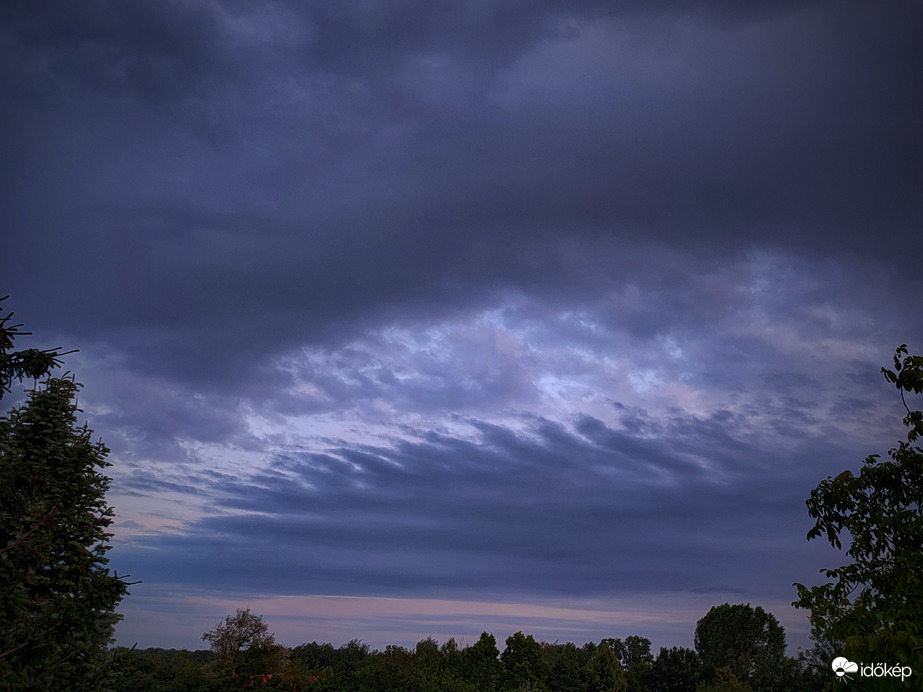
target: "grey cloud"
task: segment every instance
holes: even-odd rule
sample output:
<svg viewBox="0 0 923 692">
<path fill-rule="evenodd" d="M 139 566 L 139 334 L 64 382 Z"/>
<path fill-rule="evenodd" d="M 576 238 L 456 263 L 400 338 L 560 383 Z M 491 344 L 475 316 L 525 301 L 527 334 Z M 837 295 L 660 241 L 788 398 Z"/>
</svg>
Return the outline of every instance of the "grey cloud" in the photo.
<svg viewBox="0 0 923 692">
<path fill-rule="evenodd" d="M 188 568 L 220 589 L 234 589 L 257 577 L 266 589 L 290 593 L 324 593 L 335 586 L 357 593 L 391 594 L 413 590 L 450 595 L 477 587 L 494 591 L 597 593 L 615 591 L 724 588 L 712 580 L 717 564 L 730 575 L 758 564 L 768 569 L 782 543 L 798 563 L 804 565 L 807 551 L 789 543 L 798 532 L 790 523 L 778 524 L 780 504 L 790 511 L 802 504 L 812 474 L 792 475 L 756 443 L 745 444 L 715 430 L 669 425 L 666 436 L 652 441 L 585 418 L 576 424 L 584 438 L 548 421 L 535 421 L 528 435 L 476 421 L 479 437 L 472 440 L 430 434 L 386 448 L 338 446 L 323 454 L 287 454 L 270 469 L 242 479 L 226 478 L 211 489 L 221 513 L 196 521 L 186 535 L 136 539 L 140 552 L 123 545 L 123 561 L 140 560 L 134 570 L 153 569 L 157 579 L 187 579 L 149 562 L 144 555 L 195 554 Z M 725 468 L 706 470 L 687 463 L 688 453 L 718 461 Z M 763 457 L 765 470 L 754 475 L 748 457 Z M 741 476 L 744 466 L 750 469 L 746 479 L 729 486 L 726 477 Z"/>
<path fill-rule="evenodd" d="M 691 22 L 678 43 L 603 47 L 620 60 L 589 59 L 585 69 L 629 81 L 630 108 L 606 94 L 556 94 L 552 83 L 534 93 L 511 94 L 503 105 L 459 112 L 455 104 L 393 111 L 377 91 L 364 98 L 324 70 L 390 74 L 388 61 L 373 60 L 396 35 L 395 60 L 442 45 L 460 62 L 506 51 L 505 69 L 544 45 L 571 45 L 579 36 L 551 37 L 540 27 L 555 26 L 562 11 L 555 5 L 520 7 L 457 21 L 453 13 L 475 12 L 460 4 L 446 10 L 408 6 L 372 21 L 356 9 L 304 18 L 308 54 L 300 65 L 289 53 L 263 53 L 252 69 L 272 73 L 279 92 L 304 93 L 304 102 L 277 103 L 238 78 L 233 21 L 201 9 L 172 14 L 140 5 L 98 14 L 73 9 L 67 22 L 9 18 L 15 51 L 49 50 L 64 39 L 116 52 L 99 62 L 126 65 L 122 78 L 163 104 L 170 99 L 149 82 L 183 85 L 201 71 L 209 75 L 206 86 L 187 85 L 180 110 L 151 108 L 129 94 L 109 109 L 85 93 L 68 102 L 62 118 L 50 112 L 13 116 L 25 148 L 13 160 L 20 173 L 12 188 L 61 200 L 57 190 L 79 188 L 85 200 L 58 201 L 32 220 L 18 216 L 12 198 L 15 250 L 28 257 L 50 246 L 53 269 L 77 284 L 81 265 L 102 278 L 83 297 L 109 324 L 107 334 L 143 351 L 140 368 L 153 352 L 177 354 L 163 365 L 186 379 L 210 372 L 190 344 L 213 355 L 215 372 L 237 367 L 301 340 L 322 341 L 362 323 L 409 310 L 436 312 L 447 304 L 468 305 L 506 286 L 563 288 L 588 279 L 584 266 L 560 261 L 571 245 L 595 253 L 623 273 L 622 245 L 661 241 L 696 253 L 739 251 L 754 243 L 804 247 L 821 253 L 883 253 L 883 238 L 867 233 L 871 224 L 891 239 L 907 231 L 915 217 L 914 136 L 891 121 L 920 111 L 910 67 L 918 43 L 894 25 L 912 25 L 877 9 L 872 31 L 860 5 L 836 6 L 841 22 L 829 22 L 830 6 L 818 2 L 805 12 L 758 14 L 731 26 L 713 23 L 714 12 L 657 22 L 639 9 L 613 18 L 616 37 L 646 27 L 659 37 L 676 31 L 676 21 Z M 637 71 L 656 56 L 664 70 L 679 66 L 701 82 L 656 82 L 671 75 Z M 606 12 L 592 5 L 567 9 L 568 14 L 600 19 Z M 73 298 L 64 298 L 61 317 L 79 330 Z M 647 285 L 662 273 L 652 255 L 641 273 Z M 228 122 L 227 141 L 203 142 L 196 133 L 220 131 Z M 448 26 L 472 28 L 455 35 L 458 47 L 445 43 Z M 241 322 L 250 323 L 251 339 L 234 339 Z M 352 113 L 358 117 L 354 131 L 336 134 Z M 830 80 L 829 64 L 845 64 Z M 283 31 L 267 18 L 265 32 Z"/>
<path fill-rule="evenodd" d="M 162 470 L 158 473 L 140 468 L 134 468 L 124 477 L 120 479 L 119 488 L 122 493 L 131 496 L 151 496 L 163 493 L 178 493 L 184 495 L 205 495 L 200 485 L 197 481 L 196 474 L 185 475 L 173 468 L 167 476 Z M 124 522 L 123 526 L 137 528 L 141 526 L 135 522 Z"/>
<path fill-rule="evenodd" d="M 16 312 L 38 336 L 82 351 L 67 362 L 88 385 L 80 398 L 118 465 L 113 489 L 131 503 L 171 502 L 168 534 L 122 537 L 112 554 L 142 580 L 240 594 L 258 588 L 289 593 L 601 593 L 647 588 L 712 593 L 738 588 L 791 601 L 790 582 L 811 580 L 818 549 L 805 543 L 804 497 L 819 480 L 889 446 L 901 433 L 894 397 L 876 373 L 898 343 L 923 344 L 915 303 L 922 290 L 915 245 L 920 209 L 920 5 L 908 2 L 880 6 L 848 0 L 788 3 L 542 2 L 315 4 L 280 2 L 5 4 L 0 10 L 0 187 L 6 279 Z"/>
</svg>

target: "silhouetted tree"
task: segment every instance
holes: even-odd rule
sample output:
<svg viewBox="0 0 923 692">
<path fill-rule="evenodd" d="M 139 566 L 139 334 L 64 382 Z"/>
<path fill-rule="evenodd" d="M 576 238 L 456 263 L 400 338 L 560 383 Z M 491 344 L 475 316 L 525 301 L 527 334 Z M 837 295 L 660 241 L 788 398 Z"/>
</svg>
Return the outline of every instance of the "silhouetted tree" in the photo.
<svg viewBox="0 0 923 692">
<path fill-rule="evenodd" d="M 774 676 L 785 656 L 785 637 L 784 630 L 775 617 L 758 606 L 725 604 L 712 608 L 697 624 L 695 632 L 695 647 L 703 663 L 710 670 L 727 667 L 737 680 L 748 685 L 754 690 L 774 691 Z"/>
<path fill-rule="evenodd" d="M 281 671 L 284 648 L 275 643 L 274 635 L 269 631 L 268 624 L 263 621 L 262 617 L 253 613 L 248 609 L 237 609 L 236 614 L 227 616 L 210 631 L 203 634 L 202 639 L 209 642 L 212 650 L 215 654 L 216 672 L 220 675 L 250 675 Z"/>
<path fill-rule="evenodd" d="M 651 642 L 646 638 L 632 635 L 627 637 L 624 641 L 619 638 L 604 639 L 603 643 L 608 644 L 617 658 L 624 672 L 630 690 L 641 690 L 645 688 L 654 658 L 651 652 Z"/>
<path fill-rule="evenodd" d="M 405 647 L 394 645 L 387 645 L 384 651 L 375 653 L 363 660 L 355 672 L 360 690 L 406 690 L 410 692 L 418 692 L 420 688 L 415 673 L 415 664 L 413 654 Z"/>
<path fill-rule="evenodd" d="M 114 651 L 123 661 L 119 668 L 115 689 L 121 692 L 203 692 L 210 687 L 209 682 L 202 669 L 202 664 L 213 659 L 213 654 L 205 651 L 167 650 L 156 648 L 138 650 L 121 647 Z M 208 657 L 203 659 L 202 653 Z"/>
<path fill-rule="evenodd" d="M 500 682 L 502 667 L 499 657 L 499 653 L 494 635 L 485 631 L 480 636 L 475 644 L 462 650 L 462 666 L 465 679 L 475 684 L 479 690 L 496 690 Z"/>
<path fill-rule="evenodd" d="M 910 409 L 904 393 L 920 394 L 923 390 L 923 356 L 910 356 L 906 345 L 900 345 L 893 356 L 894 370 L 880 369 L 885 378 L 899 390 L 906 414 L 902 423 L 908 428 L 907 439 L 888 451 L 889 461 L 883 461 L 877 453 L 867 457 L 858 476 L 848 470 L 833 478 L 828 477 L 813 490 L 807 503 L 809 515 L 816 522 L 808 534 L 809 540 L 823 536 L 837 549 L 842 549 L 841 535 L 846 535 L 849 543 L 846 553 L 852 560 L 848 565 L 821 571 L 831 582 L 811 588 L 796 583 L 799 598 L 793 605 L 810 610 L 812 624 L 819 640 L 845 641 L 845 655 L 854 660 L 882 660 L 899 661 L 923 671 L 923 487 L 923 450 L 916 444 L 923 433 L 923 411 Z"/>
<path fill-rule="evenodd" d="M 650 689 L 654 692 L 694 692 L 698 683 L 702 678 L 703 666 L 697 653 L 691 649 L 680 647 L 673 647 L 669 649 L 661 648 L 657 657 L 651 665 L 649 684 Z"/>
<path fill-rule="evenodd" d="M 500 658 L 504 669 L 502 690 L 547 690 L 548 670 L 544 660 L 541 647 L 535 640 L 532 635 L 524 635 L 520 630 L 506 639 L 506 647 Z"/>
<path fill-rule="evenodd" d="M 616 656 L 604 640 L 599 646 L 592 658 L 587 665 L 587 674 L 588 688 L 595 691 L 604 692 L 626 692 L 629 688 L 623 671 Z"/>
<path fill-rule="evenodd" d="M 543 654 L 549 671 L 549 686 L 556 692 L 583 692 L 588 689 L 586 683 L 586 668 L 593 653 L 587 654 L 585 649 L 579 648 L 573 643 L 568 642 L 563 644 L 552 644 L 542 643 Z"/>
<path fill-rule="evenodd" d="M 751 692 L 751 688 L 739 680 L 729 666 L 716 668 L 712 673 L 710 681 L 706 683 L 702 682 L 697 685 L 696 692 Z"/>
<path fill-rule="evenodd" d="M 25 349 L 13 351 L 15 338 L 32 334 L 19 329 L 24 325 L 12 323 L 13 312 L 0 317 L 0 400 L 5 393 L 9 393 L 14 380 L 21 382 L 25 379 L 31 379 L 36 383 L 50 374 L 52 370 L 61 366 L 61 357 L 76 351 L 61 352 L 60 348 L 48 349 Z M 1 303 L 10 296 L 0 298 Z M 0 314 L 4 310 L 0 306 Z"/>
<path fill-rule="evenodd" d="M 26 402 L 0 420 L 0 689 L 44 689 L 99 690 L 108 688 L 110 658 L 107 648 L 119 617 L 114 610 L 127 592 L 127 583 L 106 568 L 110 534 L 106 531 L 114 514 L 104 498 L 110 481 L 100 470 L 108 466 L 108 449 L 101 441 L 93 442 L 90 428 L 77 425 L 76 395 L 81 386 L 70 377 L 45 379 L 28 392 Z M 46 377 L 59 363 L 60 350 L 12 352 L 13 339 L 25 333 L 9 323 L 10 315 L 0 320 L 0 398 L 15 379 Z"/>
</svg>

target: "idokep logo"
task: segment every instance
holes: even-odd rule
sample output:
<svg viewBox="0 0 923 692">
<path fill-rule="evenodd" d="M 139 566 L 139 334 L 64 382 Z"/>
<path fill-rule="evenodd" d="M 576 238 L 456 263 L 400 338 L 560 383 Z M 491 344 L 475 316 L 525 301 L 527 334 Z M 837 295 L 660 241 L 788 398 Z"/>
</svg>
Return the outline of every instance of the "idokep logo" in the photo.
<svg viewBox="0 0 923 692">
<path fill-rule="evenodd" d="M 849 661 L 844 657 L 837 657 L 832 663 L 832 667 L 837 677 L 841 678 L 845 677 L 851 680 L 851 676 L 847 673 L 854 673 L 858 672 L 859 667 L 856 663 Z"/>
<path fill-rule="evenodd" d="M 855 674 L 864 677 L 882 678 L 887 677 L 898 679 L 902 682 L 913 674 L 912 667 L 904 665 L 891 665 L 883 663 L 865 664 L 860 664 L 850 661 L 844 657 L 837 657 L 831 664 L 833 670 L 837 677 L 841 679 L 851 680 Z"/>
</svg>

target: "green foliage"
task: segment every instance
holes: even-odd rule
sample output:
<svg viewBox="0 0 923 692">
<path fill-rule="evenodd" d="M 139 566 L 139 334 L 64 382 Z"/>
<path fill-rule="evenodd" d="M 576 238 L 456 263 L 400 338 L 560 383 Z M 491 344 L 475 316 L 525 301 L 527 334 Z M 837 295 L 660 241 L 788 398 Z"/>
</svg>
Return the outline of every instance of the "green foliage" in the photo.
<svg viewBox="0 0 923 692">
<path fill-rule="evenodd" d="M 733 672 L 730 667 L 720 667 L 714 671 L 711 682 L 707 683 L 703 682 L 696 687 L 696 692 L 751 692 L 751 688 L 738 680 L 737 676 Z"/>
<path fill-rule="evenodd" d="M 128 659 L 120 692 L 156 692 L 179 689 L 188 692 L 222 692 L 226 690 L 285 690 L 291 692 L 496 692 L 500 690 L 552 690 L 556 692 L 599 692 L 607 690 L 638 692 L 733 692 L 752 689 L 738 680 L 730 668 L 712 669 L 706 677 L 697 653 L 689 649 L 661 649 L 656 660 L 649 656 L 649 641 L 643 638 L 605 639 L 598 644 L 589 642 L 578 648 L 574 643 L 540 643 L 520 631 L 508 638 L 503 657 L 498 653 L 494 636 L 484 631 L 476 643 L 461 649 L 453 638 L 440 645 L 431 637 L 419 641 L 413 650 L 393 645 L 376 652 L 356 639 L 340 647 L 314 642 L 295 647 L 277 667 L 260 673 L 214 676 L 214 652 L 119 651 Z M 817 692 L 821 687 L 802 677 L 803 668 L 796 659 L 784 659 L 773 692 Z M 631 683 L 612 643 L 621 644 L 622 655 L 649 664 L 640 682 Z"/>
<path fill-rule="evenodd" d="M 355 675 L 358 682 L 358 689 L 365 690 L 417 690 L 414 677 L 413 654 L 404 647 L 389 644 L 381 654 L 365 658 L 357 669 Z"/>
<path fill-rule="evenodd" d="M 217 677 L 245 677 L 280 672 L 283 667 L 285 649 L 276 644 L 273 635 L 261 616 L 254 614 L 248 609 L 237 609 L 236 614 L 227 616 L 212 630 L 202 635 L 202 639 L 210 642 L 211 648 L 215 655 L 214 672 Z"/>
<path fill-rule="evenodd" d="M 588 688 L 601 692 L 626 692 L 629 688 L 618 659 L 608 644 L 604 641 L 600 645 L 587 665 L 587 674 Z"/>
<path fill-rule="evenodd" d="M 478 692 L 478 688 L 464 679 L 463 654 L 464 650 L 459 648 L 458 644 L 454 638 L 449 638 L 439 650 L 439 666 L 441 673 L 438 682 L 441 687 L 433 688 L 463 692 Z"/>
<path fill-rule="evenodd" d="M 26 401 L 0 420 L 0 689 L 97 690 L 108 688 L 113 660 L 107 646 L 119 617 L 114 610 L 127 591 L 127 584 L 106 568 L 110 524 L 113 512 L 104 499 L 110 481 L 100 470 L 108 466 L 106 445 L 93 441 L 90 428 L 77 425 L 76 395 L 81 387 L 71 378 L 46 378 L 51 369 L 60 365 L 59 349 L 11 351 L 15 338 L 28 333 L 9 323 L 11 314 L 0 320 L 0 398 L 15 380 L 37 380 Z"/>
<path fill-rule="evenodd" d="M 661 648 L 657 657 L 651 665 L 651 671 L 649 677 L 649 689 L 659 692 L 695 692 L 696 687 L 703 676 L 703 665 L 697 653 L 691 649 L 679 647 L 668 648 Z"/>
<path fill-rule="evenodd" d="M 315 641 L 309 644 L 301 644 L 290 651 L 289 671 L 297 668 L 306 688 L 313 691 L 330 690 L 345 690 L 358 689 L 354 684 L 356 673 L 363 661 L 371 655 L 369 646 L 355 638 L 337 649 L 330 643 L 319 644 Z"/>
<path fill-rule="evenodd" d="M 107 466 L 107 447 L 91 440 L 92 430 L 76 426 L 77 407 L 73 400 L 80 386 L 69 379 L 48 379 L 41 388 L 29 393 L 27 403 L 0 420 L 0 438 L 5 442 L 0 452 L 0 495 L 2 499 L 0 533 L 0 622 L 4 622 L 0 640 L 0 680 L 25 684 L 47 679 L 50 689 L 66 683 L 72 689 L 96 689 L 105 671 L 106 647 L 111 638 L 114 624 L 120 619 L 114 610 L 127 591 L 127 584 L 106 569 L 109 534 L 107 530 L 113 513 L 104 498 L 110 480 L 98 470 Z"/>
<path fill-rule="evenodd" d="M 494 635 L 485 631 L 480 636 L 476 643 L 462 651 L 462 669 L 464 679 L 471 681 L 480 690 L 496 690 L 500 682 L 502 671 L 502 665 L 499 659 L 499 652 Z"/>
<path fill-rule="evenodd" d="M 441 648 L 433 638 L 429 637 L 419 641 L 413 654 L 413 688 L 422 692 L 480 692 L 477 687 L 464 679 L 462 661 L 462 653 L 454 639 L 449 639 Z"/>
<path fill-rule="evenodd" d="M 308 668 L 314 668 L 333 667 L 338 660 L 338 653 L 331 643 L 325 643 L 321 644 L 315 641 L 314 642 L 302 644 L 292 649 L 290 655 L 290 660 L 299 660 Z"/>
<path fill-rule="evenodd" d="M 588 643 L 581 648 L 570 642 L 564 644 L 552 643 L 554 644 L 542 643 L 543 656 L 549 671 L 549 687 L 557 692 L 583 692 L 587 689 L 586 684 L 586 677 L 587 667 L 596 649 L 595 644 Z"/>
<path fill-rule="evenodd" d="M 119 648 L 113 651 L 116 656 L 122 659 L 116 689 L 137 692 L 194 692 L 207 689 L 208 681 L 202 669 L 202 663 L 213 660 L 213 654 L 203 651 L 191 652 L 183 650 L 167 650 L 156 648 L 141 650 Z"/>
<path fill-rule="evenodd" d="M 882 369 L 883 377 L 898 388 L 906 413 L 902 423 L 908 428 L 907 439 L 888 451 L 889 461 L 876 454 L 867 457 L 858 476 L 847 470 L 833 478 L 828 477 L 813 490 L 807 502 L 808 511 L 815 524 L 807 535 L 809 540 L 824 536 L 836 549 L 842 549 L 841 535 L 850 542 L 846 553 L 852 561 L 839 568 L 822 570 L 822 575 L 833 581 L 811 588 L 795 583 L 800 598 L 793 605 L 811 610 L 811 621 L 819 636 L 828 640 L 845 641 L 846 650 L 843 654 L 855 660 L 883 660 L 888 655 L 923 672 L 923 633 L 920 628 L 923 618 L 923 450 L 915 444 L 923 431 L 923 411 L 910 409 L 904 393 L 923 393 L 923 357 L 909 355 L 905 344 L 896 350 L 893 360 L 895 370 Z"/>
<path fill-rule="evenodd" d="M 711 670 L 727 668 L 737 681 L 747 684 L 754 690 L 774 691 L 776 687 L 776 675 L 785 657 L 785 637 L 784 630 L 775 617 L 758 606 L 726 604 L 712 608 L 697 624 L 695 632 L 695 646 L 703 664 Z"/>
<path fill-rule="evenodd" d="M 823 690 L 827 684 L 835 682 L 831 679 L 831 665 L 833 660 L 845 653 L 845 642 L 823 637 L 813 625 L 810 636 L 815 645 L 799 654 L 798 661 L 802 669 L 802 677 L 806 684 L 804 689 Z"/>
<path fill-rule="evenodd" d="M 22 324 L 11 324 L 12 312 L 0 318 L 0 399 L 11 390 L 13 380 L 22 382 L 26 377 L 36 382 L 49 374 L 53 369 L 61 366 L 61 357 L 75 351 L 61 352 L 59 348 L 43 350 L 35 349 L 12 350 L 14 341 L 17 337 L 32 334 L 21 330 Z M 9 296 L 3 296 L 0 301 L 6 300 Z"/>
<path fill-rule="evenodd" d="M 602 641 L 611 647 L 625 673 L 625 678 L 630 690 L 640 690 L 646 687 L 654 658 L 651 652 L 651 642 L 647 638 L 636 636 L 628 636 L 623 642 L 620 638 L 606 639 Z"/>
<path fill-rule="evenodd" d="M 500 657 L 504 667 L 503 690 L 547 690 L 548 669 L 544 659 L 541 647 L 531 635 L 524 635 L 520 630 L 506 639 L 506 648 Z"/>
</svg>

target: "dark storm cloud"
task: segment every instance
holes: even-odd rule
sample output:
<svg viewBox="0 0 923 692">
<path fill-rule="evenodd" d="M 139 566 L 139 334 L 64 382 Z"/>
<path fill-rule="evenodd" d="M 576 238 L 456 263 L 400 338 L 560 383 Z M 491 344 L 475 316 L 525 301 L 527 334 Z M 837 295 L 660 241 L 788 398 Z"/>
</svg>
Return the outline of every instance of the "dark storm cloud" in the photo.
<svg viewBox="0 0 923 692">
<path fill-rule="evenodd" d="M 877 373 L 897 343 L 923 343 L 916 305 L 922 286 L 914 243 L 922 211 L 923 46 L 916 35 L 923 12 L 918 2 L 553 2 L 349 3 L 129 2 L 5 3 L 0 9 L 0 209 L 9 307 L 47 344 L 81 348 L 67 363 L 87 385 L 80 398 L 94 429 L 113 447 L 113 498 L 122 513 L 114 559 L 156 588 L 228 594 L 495 595 L 702 593 L 791 602 L 790 583 L 816 575 L 803 500 L 819 480 L 885 448 L 901 433 L 894 400 Z"/>
<path fill-rule="evenodd" d="M 807 247 L 819 253 L 886 253 L 885 244 L 911 231 L 919 217 L 919 89 L 919 45 L 911 29 L 918 6 L 810 3 L 746 12 L 707 2 L 687 9 L 581 4 L 330 6 L 120 3 L 7 9 L 3 20 L 7 91 L 38 90 L 34 98 L 11 99 L 2 116 L 13 139 L 4 206 L 10 208 L 12 250 L 22 257 L 41 257 L 46 267 L 78 290 L 35 312 L 57 311 L 70 330 L 80 330 L 89 310 L 100 316 L 102 336 L 139 355 L 133 367 L 151 367 L 188 378 L 219 377 L 260 364 L 267 354 L 305 340 L 318 343 L 355 333 L 357 326 L 413 311 L 420 315 L 472 304 L 510 286 L 596 291 L 599 280 L 583 256 L 603 253 L 618 281 L 657 278 L 656 259 L 639 266 L 625 246 L 658 241 L 685 248 L 698 258 L 759 244 Z M 32 293 L 37 280 L 18 270 L 14 279 Z"/>
</svg>

